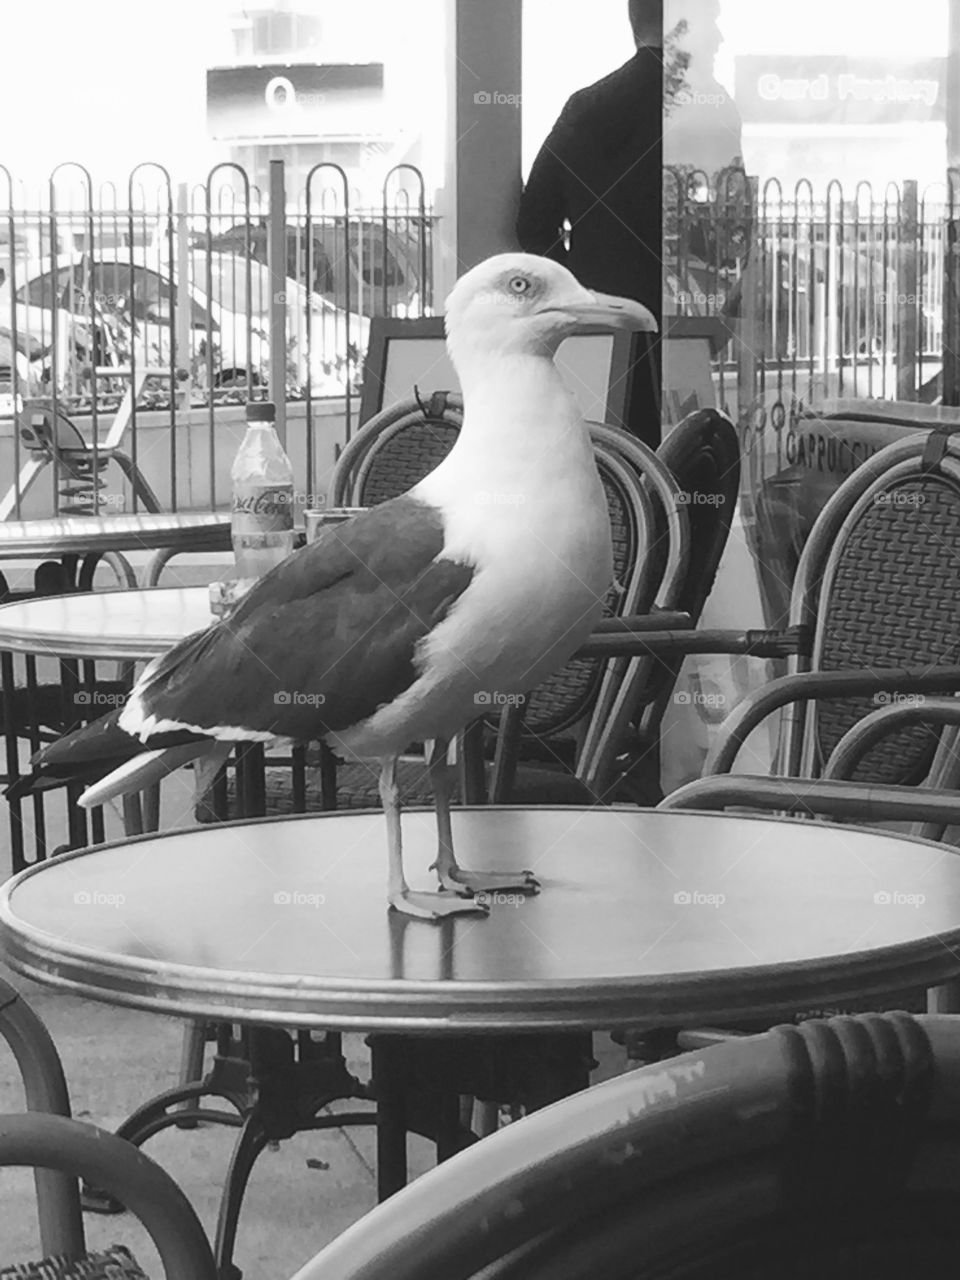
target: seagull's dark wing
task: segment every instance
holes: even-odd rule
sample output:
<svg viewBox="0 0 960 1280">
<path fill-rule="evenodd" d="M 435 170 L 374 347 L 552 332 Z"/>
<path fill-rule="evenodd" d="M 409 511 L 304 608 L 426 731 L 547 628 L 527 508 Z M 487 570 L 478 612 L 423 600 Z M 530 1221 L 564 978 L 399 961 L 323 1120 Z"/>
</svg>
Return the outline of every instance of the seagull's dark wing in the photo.
<svg viewBox="0 0 960 1280">
<path fill-rule="evenodd" d="M 473 566 L 437 558 L 445 543 L 442 517 L 436 509 L 408 496 L 375 507 L 343 525 L 331 527 L 318 541 L 296 553 L 258 582 L 245 599 L 220 623 L 184 640 L 159 661 L 139 693 L 145 717 L 206 730 L 238 728 L 302 740 L 354 725 L 401 694 L 417 677 L 414 660 L 417 643 L 442 619 L 472 581 Z"/>
</svg>

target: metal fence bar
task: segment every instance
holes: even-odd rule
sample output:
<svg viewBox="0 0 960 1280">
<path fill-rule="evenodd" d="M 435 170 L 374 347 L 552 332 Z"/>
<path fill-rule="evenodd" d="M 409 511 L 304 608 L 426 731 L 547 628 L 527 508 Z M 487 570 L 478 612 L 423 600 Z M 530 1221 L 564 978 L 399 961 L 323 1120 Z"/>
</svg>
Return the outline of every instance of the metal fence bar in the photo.
<svg viewBox="0 0 960 1280">
<path fill-rule="evenodd" d="M 267 262 L 271 291 L 269 314 L 269 397 L 276 407 L 276 427 L 281 443 L 286 445 L 286 359 L 287 302 L 285 288 L 287 268 L 286 203 L 283 160 L 270 160 L 270 167 L 267 248 Z M 248 368 L 252 362 L 248 348 Z"/>
<path fill-rule="evenodd" d="M 914 400 L 917 395 L 917 358 L 919 335 L 919 301 L 920 269 L 918 248 L 919 232 L 918 188 L 915 180 L 908 180 L 903 185 L 903 215 L 898 221 L 898 253 L 897 399 Z"/>
</svg>

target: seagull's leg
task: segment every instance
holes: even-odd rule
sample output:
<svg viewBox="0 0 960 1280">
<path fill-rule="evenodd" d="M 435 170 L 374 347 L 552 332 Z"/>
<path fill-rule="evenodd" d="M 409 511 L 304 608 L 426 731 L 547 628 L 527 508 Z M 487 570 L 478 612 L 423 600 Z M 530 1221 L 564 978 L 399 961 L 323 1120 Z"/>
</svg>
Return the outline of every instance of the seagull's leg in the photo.
<svg viewBox="0 0 960 1280">
<path fill-rule="evenodd" d="M 388 900 L 391 907 L 405 914 L 419 918 L 433 920 L 456 914 L 487 914 L 487 908 L 469 898 L 453 897 L 436 893 L 411 891 L 405 879 L 402 857 L 401 820 L 399 792 L 396 775 L 397 757 L 387 757 L 382 760 L 379 789 L 387 824 L 388 848 Z"/>
<path fill-rule="evenodd" d="M 462 868 L 458 864 L 454 853 L 450 812 L 453 789 L 453 770 L 447 759 L 449 745 L 445 740 L 435 739 L 430 755 L 428 769 L 436 806 L 439 840 L 437 861 L 432 864 L 444 889 L 459 893 L 466 891 L 481 895 L 497 892 L 536 893 L 541 887 L 531 871 L 477 872 Z"/>
</svg>

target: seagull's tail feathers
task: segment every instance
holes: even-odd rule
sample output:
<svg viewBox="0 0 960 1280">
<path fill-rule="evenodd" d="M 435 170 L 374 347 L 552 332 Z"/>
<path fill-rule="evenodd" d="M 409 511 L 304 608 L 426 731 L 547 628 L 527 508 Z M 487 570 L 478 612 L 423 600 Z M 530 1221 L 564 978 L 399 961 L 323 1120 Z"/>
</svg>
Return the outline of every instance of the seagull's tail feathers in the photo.
<svg viewBox="0 0 960 1280">
<path fill-rule="evenodd" d="M 84 808 L 89 809 L 133 792 L 139 792 L 161 781 L 166 775 L 193 760 L 197 798 L 205 793 L 230 750 L 231 743 L 220 743 L 210 738 L 203 738 L 182 745 L 143 751 L 118 766 L 105 776 L 86 788 L 77 802 Z"/>
<path fill-rule="evenodd" d="M 181 748 L 190 744 L 197 744 L 207 751 L 212 744 L 211 738 L 186 731 L 176 731 L 155 736 L 146 749 L 140 740 L 121 729 L 118 723 L 121 712 L 120 707 L 105 716 L 71 731 L 35 754 L 31 761 L 31 772 L 20 777 L 4 792 L 9 800 L 19 799 L 38 791 L 71 783 L 94 783 L 125 763 L 147 751 L 152 753 L 169 748 Z"/>
</svg>

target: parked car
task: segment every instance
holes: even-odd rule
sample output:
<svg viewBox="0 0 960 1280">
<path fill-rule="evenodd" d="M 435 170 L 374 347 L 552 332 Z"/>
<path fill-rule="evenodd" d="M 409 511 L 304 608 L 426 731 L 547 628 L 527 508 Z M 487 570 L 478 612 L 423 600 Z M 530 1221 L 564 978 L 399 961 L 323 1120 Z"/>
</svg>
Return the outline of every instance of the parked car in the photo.
<svg viewBox="0 0 960 1280">
<path fill-rule="evenodd" d="M 349 252 L 345 252 L 347 239 L 341 215 L 323 218 L 311 223 L 310 291 L 340 305 L 349 297 L 351 307 L 365 316 L 410 316 L 422 314 L 426 300 L 419 237 L 429 237 L 429 227 L 412 228 L 410 235 L 402 235 L 373 218 L 351 218 L 349 224 Z M 248 225 L 242 221 L 212 237 L 213 250 L 246 256 L 248 243 L 252 259 L 267 264 L 267 227 L 262 221 Z M 305 283 L 307 274 L 307 241 L 305 223 L 286 225 L 287 275 Z M 202 232 L 193 237 L 199 248 L 206 245 L 206 236 Z"/>
<path fill-rule="evenodd" d="M 87 379 L 89 365 L 127 364 L 133 352 L 138 362 L 167 366 L 176 333 L 177 286 L 161 264 L 130 263 L 127 250 L 104 250 L 33 264 L 18 276 L 16 299 L 18 329 L 34 338 L 45 351 L 43 377 L 47 383 L 53 378 L 55 353 L 57 382 L 64 389 L 79 390 Z M 190 259 L 189 299 L 190 353 L 177 356 L 180 367 L 190 366 L 195 382 L 205 383 L 212 363 L 214 387 L 226 387 L 266 381 L 269 368 L 269 310 L 273 293 L 265 266 L 227 253 L 208 255 L 193 253 Z M 345 377 L 366 343 L 366 322 L 358 316 L 350 317 L 323 299 L 310 297 L 295 281 L 286 280 L 283 299 L 287 316 L 288 379 L 293 390 L 305 385 L 310 372 L 313 395 L 337 394 L 337 370 Z M 9 287 L 0 284 L 0 315 L 10 313 Z"/>
</svg>

